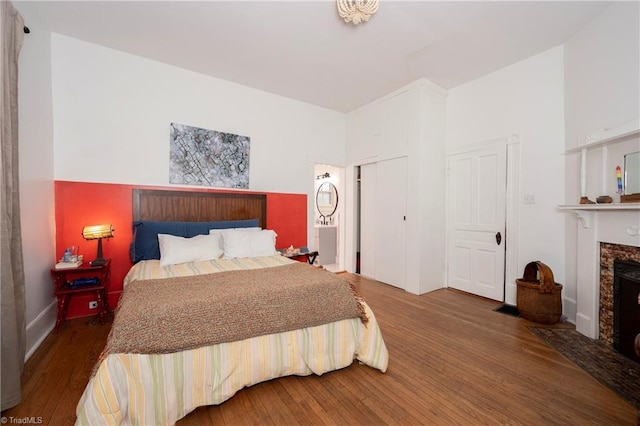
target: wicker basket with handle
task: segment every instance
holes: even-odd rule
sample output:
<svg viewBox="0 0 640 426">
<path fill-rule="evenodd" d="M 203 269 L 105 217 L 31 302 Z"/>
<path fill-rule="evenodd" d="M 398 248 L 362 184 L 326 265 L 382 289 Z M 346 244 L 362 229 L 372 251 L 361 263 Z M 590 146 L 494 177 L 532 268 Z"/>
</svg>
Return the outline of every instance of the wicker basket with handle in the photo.
<svg viewBox="0 0 640 426">
<path fill-rule="evenodd" d="M 555 324 L 560 320 L 562 313 L 562 304 L 561 295 L 562 285 L 554 282 L 553 272 L 547 265 L 539 261 L 527 263 L 524 271 L 523 278 L 516 280 L 517 286 L 517 307 L 522 317 L 531 321 L 544 324 Z"/>
</svg>

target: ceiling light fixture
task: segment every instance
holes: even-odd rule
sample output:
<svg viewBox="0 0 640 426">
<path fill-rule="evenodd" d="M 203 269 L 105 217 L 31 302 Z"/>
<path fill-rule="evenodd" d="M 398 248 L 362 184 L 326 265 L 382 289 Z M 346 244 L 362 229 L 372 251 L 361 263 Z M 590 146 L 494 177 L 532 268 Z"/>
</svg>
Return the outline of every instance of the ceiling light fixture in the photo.
<svg viewBox="0 0 640 426">
<path fill-rule="evenodd" d="M 355 25 L 358 25 L 359 23 L 368 21 L 371 15 L 373 15 L 378 9 L 378 0 L 337 0 L 337 6 L 340 17 L 344 19 L 345 22 L 351 22 Z"/>
</svg>

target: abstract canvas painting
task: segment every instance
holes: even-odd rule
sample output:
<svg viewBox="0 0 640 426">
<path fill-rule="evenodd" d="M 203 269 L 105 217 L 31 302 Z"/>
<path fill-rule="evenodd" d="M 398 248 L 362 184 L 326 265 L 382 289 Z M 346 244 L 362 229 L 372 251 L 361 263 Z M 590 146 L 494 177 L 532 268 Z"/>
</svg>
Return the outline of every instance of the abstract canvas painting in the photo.
<svg viewBox="0 0 640 426">
<path fill-rule="evenodd" d="M 249 161 L 250 137 L 243 136 L 179 124 L 171 122 L 170 149 L 170 183 L 229 188 L 249 189 Z"/>
</svg>

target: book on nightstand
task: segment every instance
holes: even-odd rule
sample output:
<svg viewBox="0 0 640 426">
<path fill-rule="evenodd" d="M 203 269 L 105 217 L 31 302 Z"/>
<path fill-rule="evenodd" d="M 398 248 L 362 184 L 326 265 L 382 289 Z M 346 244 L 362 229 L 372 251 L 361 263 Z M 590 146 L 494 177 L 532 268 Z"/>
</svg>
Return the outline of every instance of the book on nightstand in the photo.
<svg viewBox="0 0 640 426">
<path fill-rule="evenodd" d="M 82 263 L 82 261 L 77 261 L 75 262 L 58 262 L 55 266 L 55 270 L 66 269 L 76 268 L 79 267 Z"/>
</svg>

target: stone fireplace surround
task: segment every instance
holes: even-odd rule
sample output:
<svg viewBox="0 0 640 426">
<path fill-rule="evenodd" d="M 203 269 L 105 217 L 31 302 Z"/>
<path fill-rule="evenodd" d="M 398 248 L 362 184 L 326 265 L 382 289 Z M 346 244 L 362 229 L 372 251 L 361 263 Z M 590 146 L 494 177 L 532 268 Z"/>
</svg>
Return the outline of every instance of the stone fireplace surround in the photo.
<svg viewBox="0 0 640 426">
<path fill-rule="evenodd" d="M 614 260 L 633 261 L 640 262 L 640 247 L 600 242 L 600 287 L 599 310 L 599 339 L 610 345 L 613 345 L 613 336 L 614 322 L 613 318 L 614 304 Z"/>
</svg>

